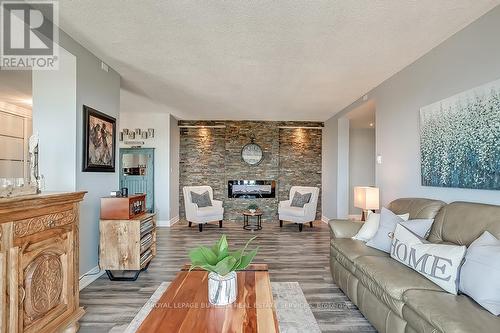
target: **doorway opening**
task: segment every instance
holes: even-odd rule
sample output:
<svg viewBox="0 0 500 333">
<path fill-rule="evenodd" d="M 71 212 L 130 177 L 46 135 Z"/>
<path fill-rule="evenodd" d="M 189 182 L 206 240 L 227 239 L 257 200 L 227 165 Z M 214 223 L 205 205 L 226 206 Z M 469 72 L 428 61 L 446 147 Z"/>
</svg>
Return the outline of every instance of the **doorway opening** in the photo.
<svg viewBox="0 0 500 333">
<path fill-rule="evenodd" d="M 11 184 L 21 185 L 19 183 L 29 178 L 29 152 L 28 154 L 29 139 L 32 134 L 32 70 L 3 70 L 0 79 L 0 179 L 2 182 L 1 186 Z"/>
<path fill-rule="evenodd" d="M 362 210 L 354 206 L 354 187 L 361 186 L 376 186 L 376 104 L 374 100 L 369 100 L 355 108 L 339 119 L 338 126 L 338 163 L 337 186 L 337 214 L 338 218 L 361 219 Z"/>
</svg>

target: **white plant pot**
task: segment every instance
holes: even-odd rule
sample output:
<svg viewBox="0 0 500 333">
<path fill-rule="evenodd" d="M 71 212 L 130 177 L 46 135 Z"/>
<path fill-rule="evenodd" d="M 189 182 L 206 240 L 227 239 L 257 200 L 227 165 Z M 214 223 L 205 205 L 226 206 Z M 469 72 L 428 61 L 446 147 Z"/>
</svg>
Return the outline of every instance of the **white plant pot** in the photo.
<svg viewBox="0 0 500 333">
<path fill-rule="evenodd" d="M 225 276 L 222 276 L 214 272 L 210 272 L 208 276 L 208 299 L 210 304 L 217 305 L 227 305 L 235 302 L 238 291 L 237 290 L 237 277 L 236 272 L 231 272 Z"/>
<path fill-rule="evenodd" d="M 254 213 L 257 211 L 254 209 L 249 209 L 249 212 L 253 214 Z"/>
</svg>

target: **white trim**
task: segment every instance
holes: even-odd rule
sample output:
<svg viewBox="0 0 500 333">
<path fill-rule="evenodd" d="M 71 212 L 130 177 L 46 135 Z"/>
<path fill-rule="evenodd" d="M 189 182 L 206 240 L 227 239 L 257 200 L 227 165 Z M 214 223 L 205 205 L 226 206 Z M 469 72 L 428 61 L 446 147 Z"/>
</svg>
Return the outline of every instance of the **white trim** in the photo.
<svg viewBox="0 0 500 333">
<path fill-rule="evenodd" d="M 90 270 L 81 276 L 80 275 L 79 284 L 79 289 L 80 291 L 89 285 L 106 272 L 104 270 L 100 270 L 99 266 L 96 266 Z"/>
<path fill-rule="evenodd" d="M 161 220 L 157 221 L 157 226 L 160 227 L 171 227 L 180 220 L 179 216 L 176 216 L 169 220 Z"/>
<path fill-rule="evenodd" d="M 321 216 L 321 220 L 323 223 L 327 223 L 327 225 L 330 219 L 327 217 L 323 215 Z"/>
</svg>

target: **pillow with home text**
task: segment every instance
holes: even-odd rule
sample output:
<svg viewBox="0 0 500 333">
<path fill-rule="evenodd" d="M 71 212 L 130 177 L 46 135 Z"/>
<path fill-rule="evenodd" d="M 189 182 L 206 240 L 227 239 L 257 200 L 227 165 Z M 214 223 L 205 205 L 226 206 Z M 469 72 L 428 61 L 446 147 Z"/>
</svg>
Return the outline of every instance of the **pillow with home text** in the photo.
<svg viewBox="0 0 500 333">
<path fill-rule="evenodd" d="M 459 271 L 466 252 L 466 247 L 464 246 L 430 243 L 419 237 L 401 225 L 397 225 L 392 241 L 390 253 L 391 257 L 418 272 L 448 292 L 457 295 Z"/>
</svg>

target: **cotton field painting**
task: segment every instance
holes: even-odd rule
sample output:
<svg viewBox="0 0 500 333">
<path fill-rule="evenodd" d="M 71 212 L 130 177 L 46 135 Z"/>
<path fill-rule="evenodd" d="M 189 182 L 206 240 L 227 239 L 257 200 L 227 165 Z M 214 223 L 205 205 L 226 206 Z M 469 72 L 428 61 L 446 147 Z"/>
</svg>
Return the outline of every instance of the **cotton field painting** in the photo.
<svg viewBox="0 0 500 333">
<path fill-rule="evenodd" d="M 500 80 L 470 90 L 421 108 L 420 113 L 421 172 L 422 186 L 428 186 L 464 188 L 495 190 L 500 190 Z"/>
</svg>

